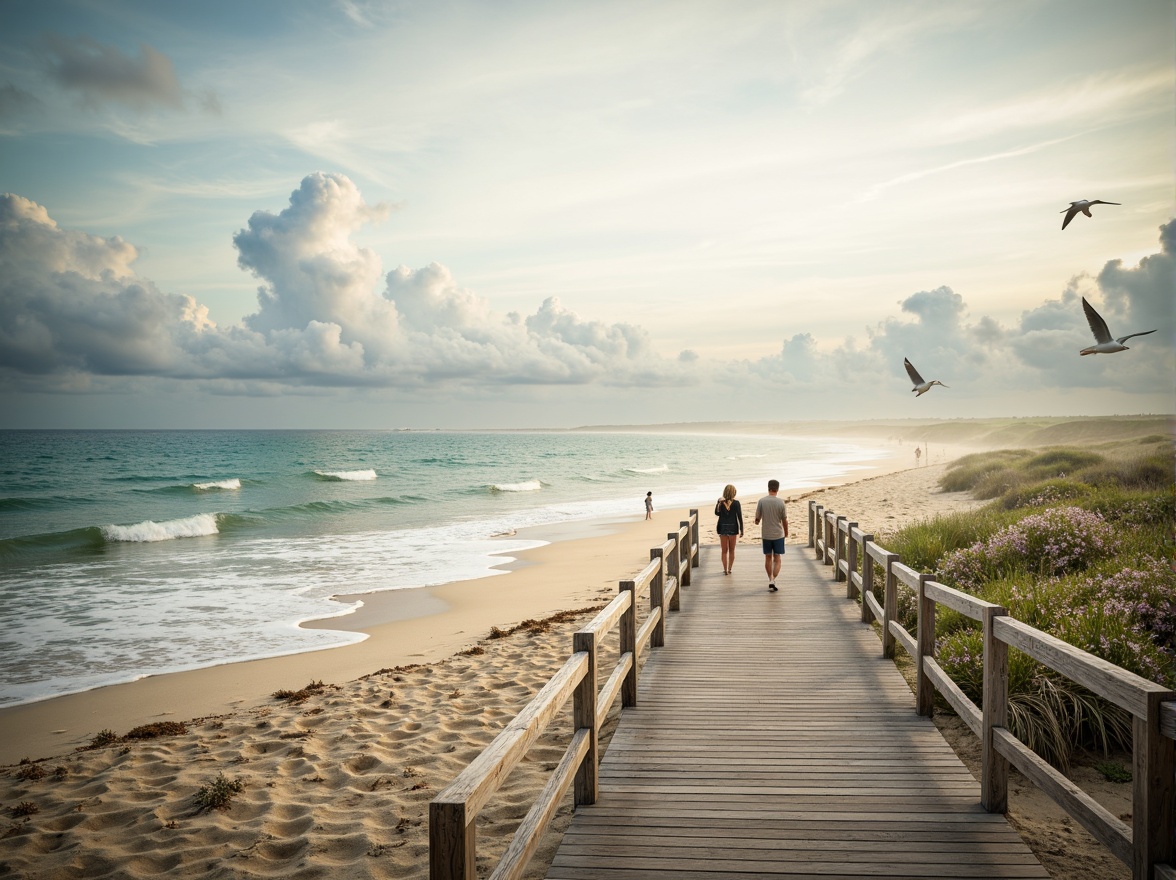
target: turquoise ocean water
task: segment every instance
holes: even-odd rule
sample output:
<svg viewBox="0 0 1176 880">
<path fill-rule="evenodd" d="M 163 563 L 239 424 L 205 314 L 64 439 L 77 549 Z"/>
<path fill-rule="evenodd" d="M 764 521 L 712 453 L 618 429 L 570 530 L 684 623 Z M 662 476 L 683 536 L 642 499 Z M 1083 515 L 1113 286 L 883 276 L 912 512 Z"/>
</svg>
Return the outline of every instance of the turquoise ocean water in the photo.
<svg viewBox="0 0 1176 880">
<path fill-rule="evenodd" d="M 346 614 L 356 607 L 331 600 L 333 595 L 413 588 L 490 575 L 511 554 L 543 543 L 513 534 L 528 527 L 607 517 L 642 517 L 644 494 L 652 490 L 658 509 L 691 504 L 717 496 L 725 483 L 734 481 L 743 497 L 757 498 L 769 476 L 796 488 L 834 477 L 889 454 L 884 450 L 817 439 L 764 436 L 615 433 L 475 433 L 324 431 L 0 431 L 0 708 L 164 672 L 344 645 L 363 638 L 357 633 L 299 628 L 300 621 Z"/>
</svg>

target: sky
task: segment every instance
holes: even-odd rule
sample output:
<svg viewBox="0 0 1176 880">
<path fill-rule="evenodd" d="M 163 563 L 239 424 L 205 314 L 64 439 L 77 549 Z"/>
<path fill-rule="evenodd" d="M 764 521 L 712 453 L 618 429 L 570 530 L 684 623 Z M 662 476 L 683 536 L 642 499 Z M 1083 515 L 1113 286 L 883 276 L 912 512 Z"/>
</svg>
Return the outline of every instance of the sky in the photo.
<svg viewBox="0 0 1176 880">
<path fill-rule="evenodd" d="M 1106 415 L 1176 412 L 1176 17 L 1172 0 L 984 2 L 639 2 L 501 2 L 6 0 L 0 7 L 0 409 L 0 428 L 505 428 L 734 420 Z M 1115 355 L 1078 356 L 1093 340 L 1080 303 L 1085 296 L 1117 336 L 1155 329 Z M 916 398 L 902 359 L 946 384 Z M 1062 231 L 1062 212 L 1076 199 L 1114 201 L 1078 216 Z"/>
</svg>

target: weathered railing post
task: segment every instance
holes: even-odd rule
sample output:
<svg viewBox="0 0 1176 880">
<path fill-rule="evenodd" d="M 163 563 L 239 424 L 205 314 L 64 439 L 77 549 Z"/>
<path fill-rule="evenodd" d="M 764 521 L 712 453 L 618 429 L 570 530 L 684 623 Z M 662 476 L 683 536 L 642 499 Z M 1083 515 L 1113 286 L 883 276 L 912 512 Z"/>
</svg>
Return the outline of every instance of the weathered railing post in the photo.
<svg viewBox="0 0 1176 880">
<path fill-rule="evenodd" d="M 823 515 L 824 535 L 824 552 L 822 558 L 822 563 L 827 566 L 832 564 L 832 555 L 835 544 L 835 534 L 833 526 L 833 519 L 836 515 L 834 511 L 826 510 Z"/>
<path fill-rule="evenodd" d="M 651 591 L 656 588 L 663 597 L 666 583 L 667 560 L 665 558 L 661 547 L 650 548 L 650 561 L 657 559 L 660 563 L 658 570 L 650 579 Z M 674 590 L 669 603 L 669 610 L 674 611 L 680 610 L 680 590 Z"/>
<path fill-rule="evenodd" d="M 816 502 L 810 499 L 808 503 L 808 540 L 807 545 L 810 549 L 815 546 L 815 512 Z"/>
<path fill-rule="evenodd" d="M 869 604 L 866 600 L 866 593 L 873 593 L 874 560 L 870 555 L 867 548 L 868 543 L 873 541 L 873 534 L 863 534 L 861 540 L 860 551 L 862 570 L 862 576 L 861 597 L 862 601 L 861 616 L 861 622 L 868 624 L 872 621 L 873 617 Z"/>
<path fill-rule="evenodd" d="M 650 611 L 651 616 L 656 614 L 658 618 L 650 635 L 650 647 L 663 647 L 665 643 L 666 610 L 664 599 L 664 581 L 659 578 L 652 578 L 649 585 Z"/>
<path fill-rule="evenodd" d="M 898 554 L 887 553 L 885 564 L 885 578 L 882 627 L 882 640 L 883 656 L 889 659 L 894 659 L 896 639 L 890 629 L 890 621 L 897 619 L 897 578 L 893 571 L 893 565 L 898 562 Z"/>
<path fill-rule="evenodd" d="M 465 801 L 441 802 L 435 800 L 430 803 L 429 838 L 429 850 L 430 880 L 476 880 L 477 874 L 475 864 L 476 838 L 476 825 L 472 817 L 467 817 Z"/>
<path fill-rule="evenodd" d="M 1134 862 L 1133 880 L 1151 880 L 1155 865 L 1176 862 L 1176 843 L 1173 838 L 1176 818 L 1176 742 L 1160 732 L 1160 707 L 1162 702 L 1176 700 L 1176 691 L 1153 691 L 1146 694 L 1146 714 L 1133 716 L 1133 832 Z"/>
<path fill-rule="evenodd" d="M 592 632 L 575 632 L 573 636 L 573 653 L 588 652 L 588 670 L 573 692 L 573 732 L 582 729 L 589 730 L 588 749 L 576 773 L 574 781 L 574 805 L 594 804 L 597 800 L 599 781 L 599 728 L 597 718 L 597 653 L 596 634 Z"/>
<path fill-rule="evenodd" d="M 821 559 L 823 552 L 822 545 L 824 531 L 823 518 L 824 509 L 822 504 L 817 503 L 814 508 L 815 523 L 814 524 L 814 540 L 813 545 L 816 558 Z"/>
<path fill-rule="evenodd" d="M 994 636 L 993 628 L 996 618 L 1006 615 L 1006 609 L 997 605 L 980 609 L 983 635 L 983 676 L 981 748 L 982 755 L 981 804 L 988 812 L 1007 813 L 1008 773 L 1008 760 L 995 749 L 993 728 L 1007 728 L 1008 704 L 1008 645 Z"/>
<path fill-rule="evenodd" d="M 842 524 L 847 520 L 847 516 L 837 516 L 833 525 L 834 539 L 834 580 L 839 582 L 842 578 L 840 563 L 844 556 L 844 545 L 842 531 L 841 532 Z"/>
<path fill-rule="evenodd" d="M 679 549 L 679 569 L 681 573 L 680 582 L 682 586 L 689 586 L 692 582 L 692 557 L 693 553 L 691 543 L 692 533 L 691 522 L 681 520 L 679 534 L 684 527 L 686 534 L 684 545 L 680 540 Z M 684 567 L 680 564 L 684 561 L 687 563 Z"/>
<path fill-rule="evenodd" d="M 636 597 L 635 581 L 620 581 L 619 591 L 629 591 L 630 601 L 619 622 L 619 650 L 621 654 L 630 653 L 633 659 L 632 665 L 626 675 L 621 689 L 622 707 L 627 708 L 637 705 L 638 677 L 638 660 L 636 646 L 637 623 L 636 618 Z"/>
<path fill-rule="evenodd" d="M 853 540 L 853 530 L 858 527 L 858 523 L 849 521 L 846 525 L 846 541 L 847 571 L 846 575 L 847 589 L 847 599 L 853 600 L 857 590 L 853 576 L 857 570 L 858 560 L 858 543 Z"/>
<path fill-rule="evenodd" d="M 933 713 L 935 689 L 924 665 L 924 658 L 934 658 L 935 649 L 936 602 L 925 595 L 925 583 L 932 579 L 930 575 L 919 573 L 916 591 L 918 616 L 917 621 L 916 650 L 915 662 L 916 670 L 916 706 L 918 714 L 930 717 Z"/>
<path fill-rule="evenodd" d="M 700 567 L 700 556 L 701 548 L 700 544 L 699 519 L 699 513 L 698 509 L 690 509 L 689 513 L 692 521 L 690 538 L 691 556 L 691 563 L 692 567 Z"/>
<path fill-rule="evenodd" d="M 667 577 L 672 576 L 678 581 L 678 591 L 680 591 L 684 584 L 680 573 L 681 569 L 681 548 L 680 533 L 677 531 L 667 534 L 667 540 L 673 544 L 669 551 L 663 559 L 663 564 L 668 564 L 666 575 Z"/>
</svg>

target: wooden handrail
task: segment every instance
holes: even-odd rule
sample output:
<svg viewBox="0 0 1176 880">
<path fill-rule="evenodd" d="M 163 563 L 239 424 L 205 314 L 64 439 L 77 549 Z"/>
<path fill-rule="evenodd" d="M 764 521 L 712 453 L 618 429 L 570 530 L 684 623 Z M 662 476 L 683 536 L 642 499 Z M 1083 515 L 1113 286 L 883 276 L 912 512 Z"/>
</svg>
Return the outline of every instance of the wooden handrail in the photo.
<svg viewBox="0 0 1176 880">
<path fill-rule="evenodd" d="M 835 580 L 845 570 L 849 574 L 848 599 L 861 594 L 863 623 L 877 620 L 882 624 L 883 656 L 892 657 L 896 639 L 916 661 L 916 703 L 920 712 L 931 712 L 930 688 L 938 690 L 970 728 L 980 736 L 982 748 L 981 804 L 992 813 L 1007 811 L 1007 772 L 1010 763 L 1041 788 L 1125 863 L 1131 866 L 1136 880 L 1176 880 L 1176 702 L 1176 693 L 1008 616 L 1004 608 L 946 586 L 900 562 L 898 555 L 886 550 L 835 513 L 809 501 L 811 545 L 817 548 L 817 558 L 827 562 L 831 523 L 837 523 L 838 557 L 842 532 L 859 545 L 862 564 L 860 583 L 854 584 L 854 565 L 834 566 Z M 1133 827 L 1128 827 L 1007 731 L 1008 647 L 1023 651 L 1039 662 L 1133 714 Z M 934 621 L 939 603 L 981 623 L 984 636 L 983 708 L 975 706 L 935 660 Z M 916 592 L 918 635 L 913 636 L 897 622 L 897 590 L 900 583 Z M 882 606 L 873 594 L 873 566 L 876 561 L 887 572 Z"/>
<path fill-rule="evenodd" d="M 620 582 L 619 594 L 573 636 L 573 653 L 552 678 L 499 734 L 430 804 L 430 880 L 476 880 L 476 816 L 547 726 L 574 694 L 574 729 L 568 747 L 540 795 L 518 828 L 490 880 L 512 880 L 521 876 L 568 789 L 574 785 L 576 805 L 596 802 L 599 759 L 598 737 L 601 723 L 619 695 L 625 708 L 636 706 L 638 659 L 643 648 L 663 645 L 667 610 L 677 610 L 682 587 L 690 584 L 692 568 L 700 565 L 698 543 L 698 509 L 690 509 L 690 516 L 663 544 L 650 550 L 650 561 L 633 579 Z M 619 659 L 598 694 L 596 657 L 601 640 L 619 623 Z M 636 622 L 636 598 L 640 589 L 648 587 L 652 607 L 639 629 Z"/>
</svg>

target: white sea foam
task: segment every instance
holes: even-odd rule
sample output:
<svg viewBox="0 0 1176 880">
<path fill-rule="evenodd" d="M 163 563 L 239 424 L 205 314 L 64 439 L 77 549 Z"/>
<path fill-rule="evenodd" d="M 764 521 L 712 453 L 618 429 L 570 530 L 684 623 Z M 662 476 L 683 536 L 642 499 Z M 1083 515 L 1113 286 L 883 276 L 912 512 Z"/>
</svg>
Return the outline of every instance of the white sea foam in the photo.
<svg viewBox="0 0 1176 880">
<path fill-rule="evenodd" d="M 741 455 L 728 456 L 726 460 L 735 460 L 754 459 L 767 457 L 766 454 L 739 454 Z"/>
<path fill-rule="evenodd" d="M 369 481 L 377 479 L 377 475 L 375 469 L 365 469 L 367 470 L 344 471 L 315 471 L 316 474 L 329 480 L 346 481 Z"/>
<path fill-rule="evenodd" d="M 241 488 L 240 478 L 232 478 L 218 481 L 198 483 L 192 484 L 192 488 L 200 491 L 217 490 L 237 490 Z"/>
<path fill-rule="evenodd" d="M 659 466 L 651 468 L 625 468 L 627 472 L 638 474 L 649 474 L 664 473 L 669 471 L 668 465 L 663 464 Z"/>
<path fill-rule="evenodd" d="M 161 522 L 147 521 L 125 526 L 113 525 L 102 526 L 101 531 L 106 540 L 116 542 L 155 542 L 187 537 L 199 537 L 218 533 L 215 514 L 200 514 L 190 517 Z"/>
<path fill-rule="evenodd" d="M 522 492 L 537 491 L 542 488 L 542 484 L 538 479 L 516 483 L 490 484 L 490 491 L 503 492 Z"/>
</svg>

